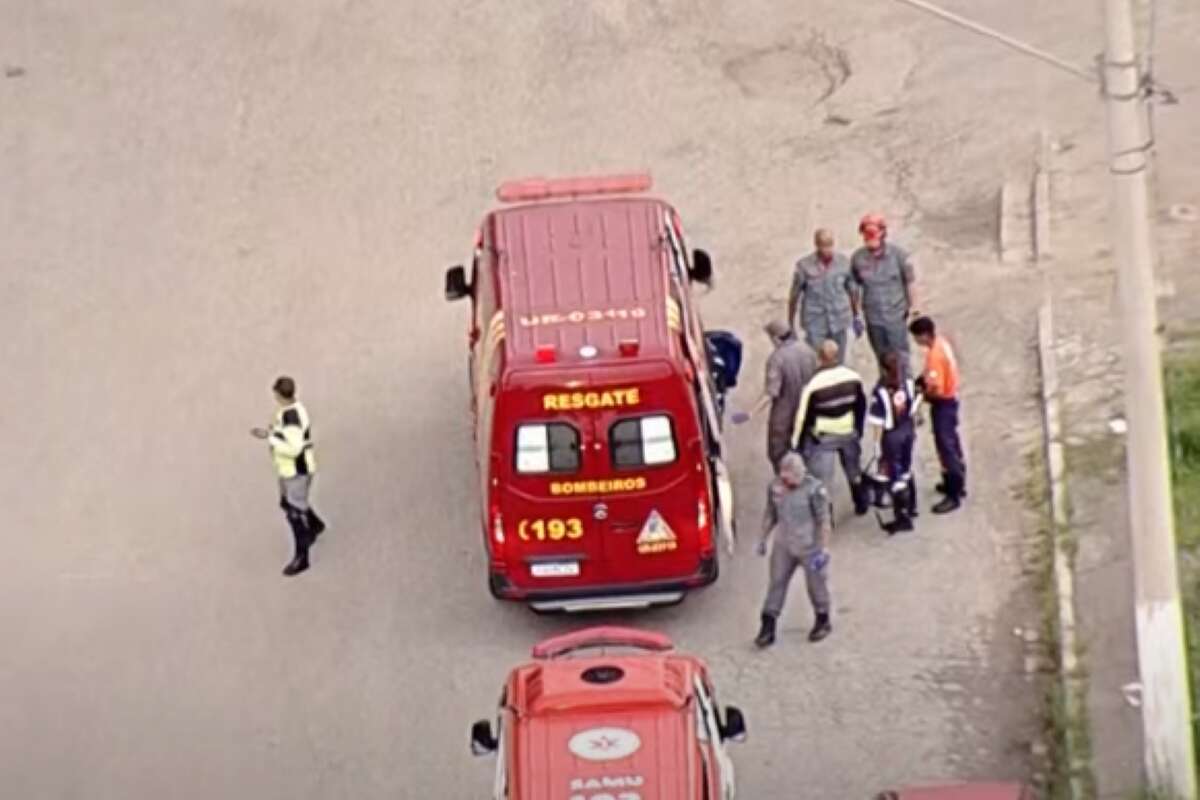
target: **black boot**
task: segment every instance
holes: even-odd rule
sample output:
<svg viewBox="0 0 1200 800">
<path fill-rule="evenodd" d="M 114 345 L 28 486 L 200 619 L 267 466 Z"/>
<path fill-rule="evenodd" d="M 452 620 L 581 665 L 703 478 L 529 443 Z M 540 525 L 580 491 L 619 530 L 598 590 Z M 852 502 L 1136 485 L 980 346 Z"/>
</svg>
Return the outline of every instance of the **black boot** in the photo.
<svg viewBox="0 0 1200 800">
<path fill-rule="evenodd" d="M 948 474 L 945 481 L 945 497 L 932 508 L 933 513 L 938 514 L 944 514 L 952 512 L 960 507 L 961 503 L 960 497 L 962 493 L 961 478 L 956 475 Z"/>
<path fill-rule="evenodd" d="M 295 550 L 293 559 L 283 569 L 284 576 L 293 576 L 303 572 L 309 568 L 309 548 L 315 538 L 308 527 L 306 515 L 294 509 L 288 509 L 287 518 L 293 533 Z"/>
<path fill-rule="evenodd" d="M 314 541 L 318 537 L 325 531 L 326 525 L 311 507 L 306 512 L 306 523 Z"/>
<path fill-rule="evenodd" d="M 901 510 L 896 510 L 894 519 L 890 522 L 883 525 L 884 529 L 889 535 L 893 535 L 903 532 L 910 532 L 914 530 L 914 526 L 910 517 Z"/>
<path fill-rule="evenodd" d="M 813 627 L 808 636 L 809 642 L 818 642 L 824 639 L 833 632 L 832 625 L 828 613 L 818 613 Z"/>
<path fill-rule="evenodd" d="M 945 495 L 949 493 L 947 486 L 947 478 L 946 473 L 943 473 L 943 477 L 942 481 L 935 485 L 935 490 L 939 493 Z M 960 496 L 965 498 L 968 494 L 965 487 L 965 480 L 963 485 L 960 488 Z"/>
<path fill-rule="evenodd" d="M 309 569 L 309 561 L 307 552 L 295 556 L 292 561 L 287 564 L 283 569 L 282 574 L 290 577 L 301 573 Z"/>
<path fill-rule="evenodd" d="M 870 508 L 870 501 L 866 484 L 865 479 L 860 477 L 859 480 L 851 485 L 851 493 L 854 505 L 856 515 L 861 516 L 866 515 Z"/>
<path fill-rule="evenodd" d="M 914 480 L 910 478 L 908 482 L 909 488 L 907 499 L 907 504 L 906 513 L 911 518 L 919 517 L 917 488 Z"/>
<path fill-rule="evenodd" d="M 776 636 L 776 617 L 768 614 L 762 614 L 760 631 L 754 641 L 755 645 L 760 648 L 768 647 L 774 643 Z"/>
</svg>

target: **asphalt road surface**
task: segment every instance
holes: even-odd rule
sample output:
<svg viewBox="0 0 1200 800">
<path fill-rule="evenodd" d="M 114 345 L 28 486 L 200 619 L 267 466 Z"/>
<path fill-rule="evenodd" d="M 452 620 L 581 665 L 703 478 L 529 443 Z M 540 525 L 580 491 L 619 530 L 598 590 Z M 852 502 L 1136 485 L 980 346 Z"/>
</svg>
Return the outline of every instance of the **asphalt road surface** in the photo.
<svg viewBox="0 0 1200 800">
<path fill-rule="evenodd" d="M 650 168 L 660 193 L 679 207 L 693 243 L 714 253 L 719 283 L 701 303 L 708 324 L 738 330 L 751 348 L 736 406 L 753 402 L 766 350 L 760 324 L 782 312 L 789 271 L 818 223 L 833 226 L 847 247 L 861 212 L 888 213 L 896 240 L 917 249 L 927 309 L 955 331 L 964 363 L 972 495 L 967 509 L 948 520 L 922 515 L 918 535 L 888 542 L 869 520 L 842 520 L 834 553 L 837 632 L 819 647 L 806 644 L 809 615 L 797 590 L 776 648 L 759 654 L 750 645 L 766 573 L 744 534 L 756 532 L 766 471 L 761 427 L 734 433 L 743 542 L 717 584 L 674 608 L 615 618 L 662 629 L 712 662 L 724 700 L 746 710 L 752 738 L 734 753 L 745 798 L 864 798 L 887 784 L 949 778 L 1026 778 L 1039 701 L 1012 628 L 1035 621 L 1031 591 L 1020 576 L 1022 452 L 1037 425 L 1030 403 L 1033 286 L 1027 270 L 995 262 L 995 197 L 1007 166 L 1027 157 L 1037 126 L 1095 110 L 1089 87 L 886 0 L 567 2 L 220 0 L 0 1 L 0 543 L 0 794 L 14 798 L 484 798 L 493 765 L 466 752 L 469 723 L 491 713 L 504 674 L 541 636 L 580 624 L 493 601 L 486 592 L 474 497 L 465 370 L 466 308 L 441 302 L 443 268 L 468 256 L 474 227 L 501 178 Z M 273 412 L 269 383 L 280 371 L 295 375 L 314 420 L 321 470 L 314 499 L 330 526 L 306 576 L 282 579 L 289 543 L 267 455 L 246 432 Z M 1083 63 L 1100 47 L 1091 2 L 958 1 L 959 8 Z M 921 444 L 928 508 L 933 475 L 928 434 Z"/>
</svg>

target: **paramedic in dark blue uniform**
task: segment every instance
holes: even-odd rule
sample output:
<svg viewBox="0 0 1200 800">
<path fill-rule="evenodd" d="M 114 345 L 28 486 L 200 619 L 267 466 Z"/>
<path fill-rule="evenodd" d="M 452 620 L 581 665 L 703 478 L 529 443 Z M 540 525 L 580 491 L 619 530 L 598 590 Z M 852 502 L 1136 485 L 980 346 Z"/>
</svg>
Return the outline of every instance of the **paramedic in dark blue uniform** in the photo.
<svg viewBox="0 0 1200 800">
<path fill-rule="evenodd" d="M 882 377 L 872 392 L 868 413 L 868 422 L 875 431 L 879 473 L 885 477 L 895 519 L 883 526 L 889 534 L 913 530 L 912 517 L 917 516 L 916 489 L 912 471 L 915 440 L 915 413 L 920 397 L 912 380 L 904 376 L 900 353 L 890 350 L 882 358 Z"/>
</svg>

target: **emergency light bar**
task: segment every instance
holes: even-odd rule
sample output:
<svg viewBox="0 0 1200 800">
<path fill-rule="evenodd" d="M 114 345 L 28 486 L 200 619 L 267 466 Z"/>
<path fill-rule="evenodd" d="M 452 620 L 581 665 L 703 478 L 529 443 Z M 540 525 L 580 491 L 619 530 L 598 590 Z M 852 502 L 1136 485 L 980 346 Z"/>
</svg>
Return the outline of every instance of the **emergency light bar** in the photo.
<svg viewBox="0 0 1200 800">
<path fill-rule="evenodd" d="M 498 200 L 505 203 L 524 202 L 548 199 L 597 195 L 645 192 L 653 186 L 650 173 L 633 173 L 620 175 L 568 177 L 562 178 L 531 178 L 506 181 L 497 188 L 496 193 Z"/>
<path fill-rule="evenodd" d="M 589 628 L 549 638 L 535 645 L 532 650 L 532 657 L 540 660 L 557 658 L 580 649 L 619 647 L 665 652 L 672 650 L 674 646 L 670 638 L 659 633 L 620 626 L 596 626 Z"/>
<path fill-rule="evenodd" d="M 535 353 L 535 359 L 537 363 L 553 363 L 556 359 L 556 347 L 552 344 L 543 344 L 537 346 Z"/>
<path fill-rule="evenodd" d="M 636 356 L 639 351 L 639 341 L 635 339 L 628 339 L 619 341 L 619 351 L 622 357 L 629 357 Z"/>
</svg>

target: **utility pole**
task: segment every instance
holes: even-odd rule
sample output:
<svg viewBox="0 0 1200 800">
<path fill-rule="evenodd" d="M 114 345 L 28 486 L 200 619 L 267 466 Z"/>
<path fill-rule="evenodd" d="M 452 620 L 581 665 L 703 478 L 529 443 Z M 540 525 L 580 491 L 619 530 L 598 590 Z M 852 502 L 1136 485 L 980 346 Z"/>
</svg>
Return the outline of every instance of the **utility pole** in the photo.
<svg viewBox="0 0 1200 800">
<path fill-rule="evenodd" d="M 1149 203 L 1148 172 L 1154 144 L 1146 99 L 1153 88 L 1168 102 L 1174 102 L 1173 95 L 1147 83 L 1154 30 L 1154 0 L 1136 0 L 1142 19 L 1145 59 L 1138 60 L 1133 0 L 1104 0 L 1106 37 L 1101 84 L 1106 101 L 1116 254 L 1123 323 L 1128 487 L 1135 590 L 1135 611 L 1144 739 L 1144 769 L 1152 788 L 1180 800 L 1198 800 L 1187 660 L 1177 564 L 1165 401 L 1157 316 L 1157 299 Z M 1097 76 L 1036 48 L 924 0 L 898 0 L 1092 82 Z"/>
<path fill-rule="evenodd" d="M 1105 0 L 1106 49 L 1103 64 L 1114 219 L 1117 227 L 1115 246 L 1123 325 L 1130 524 L 1134 570 L 1138 658 L 1142 689 L 1145 768 L 1151 787 L 1185 800 L 1198 798 L 1182 608 L 1177 571 L 1167 425 L 1157 316 L 1153 245 L 1149 214 L 1147 173 L 1151 148 L 1145 89 L 1136 53 L 1132 0 Z"/>
</svg>

